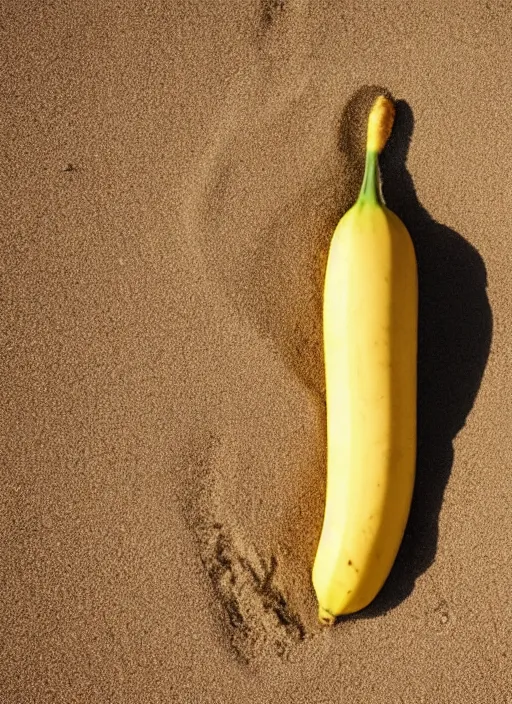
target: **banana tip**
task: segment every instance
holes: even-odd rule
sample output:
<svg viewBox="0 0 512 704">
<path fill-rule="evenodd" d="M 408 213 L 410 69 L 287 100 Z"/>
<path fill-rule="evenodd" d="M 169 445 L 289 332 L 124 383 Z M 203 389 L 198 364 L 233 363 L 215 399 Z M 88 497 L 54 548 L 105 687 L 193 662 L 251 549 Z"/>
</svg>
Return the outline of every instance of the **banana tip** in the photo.
<svg viewBox="0 0 512 704">
<path fill-rule="evenodd" d="M 329 626 L 333 625 L 336 619 L 330 612 L 323 608 L 319 606 L 318 618 L 320 623 L 325 626 Z"/>
<path fill-rule="evenodd" d="M 395 109 L 393 101 L 388 97 L 381 95 L 374 102 L 370 112 L 368 120 L 367 149 L 371 151 L 381 152 L 390 136 L 393 125 L 395 114 Z"/>
</svg>

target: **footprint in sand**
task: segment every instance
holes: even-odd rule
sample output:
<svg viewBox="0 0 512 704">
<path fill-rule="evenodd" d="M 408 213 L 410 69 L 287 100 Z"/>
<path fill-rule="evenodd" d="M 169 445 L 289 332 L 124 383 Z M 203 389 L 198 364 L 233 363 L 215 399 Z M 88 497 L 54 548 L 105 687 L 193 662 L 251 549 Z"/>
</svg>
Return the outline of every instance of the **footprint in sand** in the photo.
<svg viewBox="0 0 512 704">
<path fill-rule="evenodd" d="M 325 465 L 321 318 L 322 262 L 338 212 L 332 213 L 332 201 L 344 204 L 339 184 L 346 181 L 339 152 L 339 133 L 325 129 L 325 116 L 314 108 L 316 97 L 308 72 L 291 56 L 288 75 L 282 65 L 272 80 L 261 66 L 250 69 L 251 76 L 240 77 L 226 100 L 226 112 L 212 119 L 212 132 L 194 163 L 183 217 L 196 258 L 211 290 L 216 291 L 236 329 L 229 340 L 217 341 L 226 352 L 226 369 L 238 368 L 240 380 L 233 374 L 224 416 L 216 421 L 221 430 L 191 454 L 189 475 L 194 477 L 188 518 L 198 540 L 200 556 L 226 615 L 230 641 L 241 659 L 248 662 L 269 656 L 289 657 L 294 647 L 315 630 L 316 611 L 310 573 L 323 516 Z M 275 21 L 285 22 L 286 8 L 274 7 Z"/>
</svg>

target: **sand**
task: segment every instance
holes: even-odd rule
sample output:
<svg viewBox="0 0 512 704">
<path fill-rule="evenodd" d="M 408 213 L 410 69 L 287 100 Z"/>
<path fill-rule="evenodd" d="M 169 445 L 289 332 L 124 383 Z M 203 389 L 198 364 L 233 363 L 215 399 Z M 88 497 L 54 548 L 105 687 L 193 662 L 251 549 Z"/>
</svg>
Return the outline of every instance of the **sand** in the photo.
<svg viewBox="0 0 512 704">
<path fill-rule="evenodd" d="M 510 164 L 512 160 L 512 8 L 505 2 L 429 2 L 303 0 L 70 2 L 3 2 L 1 135 L 2 305 L 0 699 L 4 704 L 99 703 L 432 704 L 511 702 L 511 464 L 512 272 Z M 317 626 L 310 572 L 322 519 L 325 477 L 325 412 L 321 328 L 322 283 L 327 250 L 335 223 L 352 202 L 360 185 L 366 110 L 380 89 L 397 99 L 397 125 L 381 162 L 385 198 L 412 232 L 420 272 L 419 428 L 417 482 L 408 530 L 391 576 L 372 607 L 326 631 Z"/>
</svg>

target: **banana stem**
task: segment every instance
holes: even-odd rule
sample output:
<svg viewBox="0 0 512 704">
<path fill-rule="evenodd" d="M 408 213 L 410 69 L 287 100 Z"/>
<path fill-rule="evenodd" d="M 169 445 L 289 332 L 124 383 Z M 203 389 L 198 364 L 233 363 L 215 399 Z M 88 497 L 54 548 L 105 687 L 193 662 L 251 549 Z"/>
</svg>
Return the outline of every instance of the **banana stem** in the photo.
<svg viewBox="0 0 512 704">
<path fill-rule="evenodd" d="M 383 201 L 381 193 L 380 184 L 378 162 L 378 152 L 373 150 L 367 150 L 366 155 L 365 170 L 362 184 L 358 200 L 359 202 L 383 205 Z"/>
</svg>

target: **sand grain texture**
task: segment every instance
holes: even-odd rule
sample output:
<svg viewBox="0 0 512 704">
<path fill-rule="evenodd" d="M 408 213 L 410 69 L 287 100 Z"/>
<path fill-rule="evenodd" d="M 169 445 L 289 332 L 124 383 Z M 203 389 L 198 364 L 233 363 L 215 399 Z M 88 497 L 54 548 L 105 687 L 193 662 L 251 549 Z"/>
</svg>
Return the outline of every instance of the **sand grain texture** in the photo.
<svg viewBox="0 0 512 704">
<path fill-rule="evenodd" d="M 510 218 L 512 195 L 505 176 L 512 157 L 510 7 L 501 2 L 403 3 L 266 0 L 243 3 L 180 1 L 67 3 L 5 2 L 2 11 L 1 294 L 2 450 L 0 532 L 0 700 L 6 704 L 185 702 L 450 704 L 472 702 L 508 704 L 512 689 L 510 600 L 512 404 L 507 382 L 512 367 Z M 396 128 L 381 161 L 385 198 L 412 232 L 421 275 L 418 476 L 411 519 L 397 563 L 381 595 L 368 610 L 325 632 L 317 626 L 310 571 L 322 521 L 325 463 L 325 414 L 321 335 L 321 294 L 326 255 L 333 227 L 359 191 L 366 110 L 379 89 L 398 99 Z"/>
</svg>

